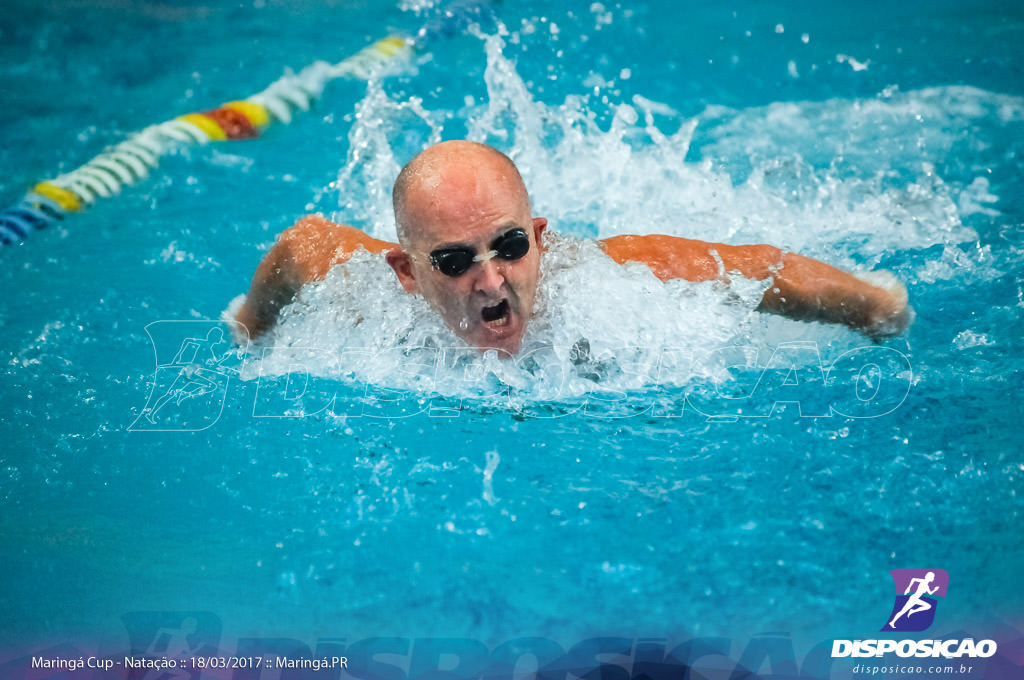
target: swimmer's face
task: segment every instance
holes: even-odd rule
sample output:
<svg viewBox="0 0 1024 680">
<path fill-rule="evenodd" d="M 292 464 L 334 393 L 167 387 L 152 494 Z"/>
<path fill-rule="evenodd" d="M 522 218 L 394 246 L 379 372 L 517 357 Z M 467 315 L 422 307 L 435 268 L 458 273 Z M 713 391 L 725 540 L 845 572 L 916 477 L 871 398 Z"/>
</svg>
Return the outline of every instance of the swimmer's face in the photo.
<svg viewBox="0 0 1024 680">
<path fill-rule="evenodd" d="M 388 260 L 406 291 L 422 295 L 456 334 L 477 349 L 495 348 L 511 354 L 517 353 L 534 306 L 540 272 L 541 238 L 547 220 L 532 217 L 524 186 L 504 160 L 467 143 L 450 142 L 440 146 L 438 163 L 409 186 L 401 219 L 405 229 L 403 249 L 389 252 Z M 467 255 L 486 256 L 493 249 L 499 253 L 493 258 L 467 262 Z M 529 248 L 522 254 L 524 232 Z"/>
</svg>

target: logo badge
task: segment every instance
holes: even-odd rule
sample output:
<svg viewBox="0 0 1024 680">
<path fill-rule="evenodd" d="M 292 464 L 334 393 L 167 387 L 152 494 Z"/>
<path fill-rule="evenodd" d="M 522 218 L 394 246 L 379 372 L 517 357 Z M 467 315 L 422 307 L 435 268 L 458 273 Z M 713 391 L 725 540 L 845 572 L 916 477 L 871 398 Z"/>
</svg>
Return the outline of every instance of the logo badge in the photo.
<svg viewBox="0 0 1024 680">
<path fill-rule="evenodd" d="M 880 631 L 887 632 L 917 632 L 924 631 L 932 625 L 938 602 L 937 597 L 945 597 L 949 580 L 949 574 L 944 569 L 895 569 L 889 572 L 894 582 L 896 593 L 894 605 L 886 624 Z"/>
</svg>

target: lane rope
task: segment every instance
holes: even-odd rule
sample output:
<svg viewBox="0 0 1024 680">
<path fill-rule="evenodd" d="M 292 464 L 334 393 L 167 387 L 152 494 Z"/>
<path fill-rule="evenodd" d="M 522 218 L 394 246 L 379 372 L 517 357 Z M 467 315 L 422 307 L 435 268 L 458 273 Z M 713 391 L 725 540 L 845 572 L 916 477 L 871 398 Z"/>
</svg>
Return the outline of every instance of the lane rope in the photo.
<svg viewBox="0 0 1024 680">
<path fill-rule="evenodd" d="M 395 35 L 379 40 L 336 64 L 318 61 L 293 74 L 286 74 L 261 91 L 243 100 L 230 101 L 212 110 L 185 114 L 134 133 L 78 168 L 54 178 L 37 183 L 14 205 L 0 212 L 0 244 L 18 244 L 35 231 L 64 218 L 66 214 L 80 211 L 99 200 L 119 194 L 122 188 L 146 179 L 158 166 L 161 157 L 182 145 L 204 145 L 214 142 L 254 139 L 273 123 L 289 124 L 295 113 L 308 111 L 329 81 L 343 77 L 367 80 L 387 74 L 389 68 L 407 61 L 413 52 L 435 36 L 456 34 L 483 16 L 486 5 L 477 0 L 464 0 L 441 10 L 411 38 Z"/>
</svg>

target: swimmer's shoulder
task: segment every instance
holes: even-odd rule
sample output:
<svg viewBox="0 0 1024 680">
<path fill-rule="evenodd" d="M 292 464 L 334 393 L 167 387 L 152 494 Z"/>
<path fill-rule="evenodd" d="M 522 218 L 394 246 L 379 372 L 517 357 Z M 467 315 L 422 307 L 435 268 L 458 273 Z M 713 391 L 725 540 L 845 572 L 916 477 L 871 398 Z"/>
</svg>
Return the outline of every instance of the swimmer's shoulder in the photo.
<svg viewBox="0 0 1024 680">
<path fill-rule="evenodd" d="M 331 266 L 347 261 L 356 250 L 363 249 L 372 253 L 383 253 L 395 248 L 398 244 L 374 238 L 354 227 L 334 222 L 321 215 L 311 214 L 301 218 L 291 227 L 283 232 L 279 239 L 279 245 L 289 250 L 296 261 L 306 263 L 306 272 L 303 278 L 307 281 L 323 277 Z"/>
<path fill-rule="evenodd" d="M 638 262 L 647 265 L 657 277 L 665 281 L 679 278 L 694 281 L 704 281 L 714 279 L 718 274 L 718 265 L 708 249 L 713 245 L 703 241 L 659 234 L 649 235 L 619 235 L 599 240 L 598 245 L 608 256 L 618 263 Z"/>
<path fill-rule="evenodd" d="M 306 215 L 280 234 L 277 241 L 258 265 L 247 295 L 241 303 L 231 305 L 235 319 L 245 327 L 252 338 L 258 337 L 274 326 L 281 308 L 293 301 L 298 291 L 306 284 L 323 279 L 333 266 L 347 261 L 361 248 L 373 253 L 384 253 L 397 245 L 373 238 L 356 228 L 336 223 L 320 215 Z"/>
<path fill-rule="evenodd" d="M 319 214 L 310 214 L 301 218 L 290 228 L 282 234 L 282 239 L 288 238 L 298 242 L 321 246 L 330 245 L 343 248 L 350 253 L 359 248 L 375 253 L 385 252 L 396 247 L 395 243 L 374 238 L 357 228 L 344 224 L 334 222 Z"/>
</svg>

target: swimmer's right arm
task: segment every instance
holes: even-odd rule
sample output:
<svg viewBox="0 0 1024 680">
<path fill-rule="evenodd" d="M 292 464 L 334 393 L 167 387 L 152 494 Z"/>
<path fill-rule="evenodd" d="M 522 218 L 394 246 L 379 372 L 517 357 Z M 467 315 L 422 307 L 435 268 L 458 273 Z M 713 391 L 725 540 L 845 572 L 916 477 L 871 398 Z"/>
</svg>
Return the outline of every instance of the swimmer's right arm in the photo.
<svg viewBox="0 0 1024 680">
<path fill-rule="evenodd" d="M 380 253 L 394 248 L 395 244 L 373 238 L 353 227 L 337 224 L 317 215 L 308 215 L 282 233 L 275 244 L 259 264 L 254 275 L 245 301 L 236 316 L 236 320 L 245 326 L 251 338 L 255 339 L 273 327 L 282 308 L 294 300 L 296 294 L 307 283 L 323 279 L 333 265 L 347 261 L 355 250 L 361 247 L 371 252 Z"/>
</svg>

